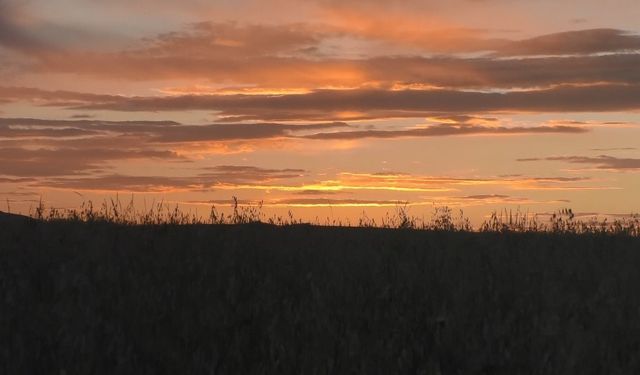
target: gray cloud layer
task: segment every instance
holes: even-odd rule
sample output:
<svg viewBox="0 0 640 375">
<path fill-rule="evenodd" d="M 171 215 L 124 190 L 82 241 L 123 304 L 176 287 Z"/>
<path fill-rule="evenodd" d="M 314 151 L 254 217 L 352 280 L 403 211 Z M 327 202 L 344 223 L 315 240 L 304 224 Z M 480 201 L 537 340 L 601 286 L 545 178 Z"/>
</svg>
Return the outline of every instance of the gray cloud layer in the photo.
<svg viewBox="0 0 640 375">
<path fill-rule="evenodd" d="M 320 90 L 307 94 L 268 96 L 227 95 L 119 98 L 114 101 L 83 105 L 79 109 L 135 111 L 216 110 L 227 116 L 240 116 L 244 119 L 283 120 L 334 120 L 342 118 L 342 113 L 363 113 L 370 117 L 422 117 L 433 112 L 459 113 L 502 112 L 589 112 L 622 111 L 640 109 L 640 85 L 625 85 L 605 84 L 593 86 L 561 86 L 547 89 L 527 91 L 517 91 L 502 93 L 447 90 L 409 90 L 395 91 L 362 89 L 352 90 Z"/>
<path fill-rule="evenodd" d="M 166 161 L 181 162 L 190 161 L 170 149 L 172 145 L 196 142 L 246 141 L 284 137 L 291 137 L 293 133 L 301 130 L 310 131 L 337 129 L 348 126 L 343 123 L 333 123 L 298 125 L 270 123 L 254 124 L 217 124 L 197 126 L 185 125 L 170 121 L 120 121 L 80 120 L 51 120 L 20 118 L 0 118 L 0 175 L 27 177 L 44 176 L 93 175 L 111 170 L 109 162 L 133 160 L 146 160 L 161 159 Z M 241 171 L 243 176 L 252 174 L 257 178 L 272 171 L 264 170 L 238 169 L 234 167 L 230 170 L 223 170 L 227 177 L 234 175 L 239 178 Z M 204 170 L 199 177 L 214 180 L 220 169 Z M 298 170 L 283 170 L 287 174 L 302 173 Z"/>
<path fill-rule="evenodd" d="M 266 183 L 270 181 L 295 178 L 304 175 L 306 171 L 298 169 L 268 169 L 249 166 L 231 166 L 227 165 L 213 167 L 205 169 L 193 176 L 184 177 L 162 176 L 140 176 L 117 174 L 107 174 L 96 176 L 83 176 L 67 178 L 63 177 L 54 177 L 38 181 L 33 185 L 38 186 L 69 189 L 90 190 L 139 192 L 158 192 L 168 190 L 175 190 L 210 191 L 214 190 L 216 185 L 245 183 L 252 184 Z"/>
<path fill-rule="evenodd" d="M 192 160 L 174 151 L 175 147 L 198 150 L 198 144 L 205 142 L 221 143 L 230 142 L 247 142 L 273 139 L 304 140 L 336 140 L 372 138 L 425 137 L 481 134 L 488 135 L 506 134 L 510 135 L 555 133 L 578 134 L 586 132 L 586 128 L 569 126 L 512 127 L 486 126 L 464 124 L 450 125 L 434 125 L 423 128 L 413 128 L 394 130 L 352 130 L 356 127 L 340 122 L 301 124 L 260 123 L 254 124 L 241 123 L 231 124 L 185 125 L 170 121 L 105 121 L 89 119 L 73 120 L 52 120 L 21 118 L 0 118 L 0 175 L 19 177 L 85 176 L 108 173 L 112 173 L 112 162 L 122 162 L 130 160 L 162 160 L 166 162 L 186 163 Z M 260 173 L 270 173 L 275 171 L 233 167 L 225 171 L 223 166 L 210 170 L 202 170 L 199 178 L 214 179 L 216 173 L 224 172 L 227 180 L 233 175 L 238 176 L 252 175 L 256 178 L 269 177 Z M 293 177 L 304 171 L 284 169 L 278 171 L 281 175 L 271 177 L 286 178 Z M 469 117 L 461 116 L 460 121 L 466 121 Z"/>
<path fill-rule="evenodd" d="M 108 138 L 116 144 L 118 138 L 125 140 L 131 137 L 137 138 L 139 143 L 154 144 L 242 140 L 264 139 L 280 137 L 287 137 L 298 131 L 312 131 L 336 129 L 348 127 L 346 123 L 339 122 L 304 124 L 254 123 L 227 123 L 203 125 L 186 125 L 171 121 L 113 121 L 91 120 L 55 120 L 20 118 L 0 118 L 0 137 L 46 137 L 50 138 L 80 136 L 95 136 L 100 135 Z M 72 143 L 81 144 L 82 140 L 73 140 Z"/>
<path fill-rule="evenodd" d="M 639 74 L 636 68 L 640 57 L 637 53 L 614 53 L 602 55 L 574 55 L 570 52 L 576 48 L 588 48 L 591 42 L 587 34 L 582 43 L 566 44 L 568 56 L 532 57 L 549 53 L 553 50 L 520 48 L 530 53 L 529 58 L 499 58 L 495 55 L 475 58 L 447 57 L 419 57 L 408 55 L 389 57 L 372 57 L 356 59 L 306 57 L 297 55 L 249 55 L 242 57 L 234 57 L 223 49 L 219 56 L 197 52 L 211 45 L 195 47 L 196 51 L 178 51 L 150 56 L 148 51 L 138 55 L 124 54 L 106 55 L 94 54 L 48 54 L 35 66 L 39 72 L 52 73 L 60 72 L 106 78 L 137 81 L 167 79 L 199 79 L 214 82 L 233 82 L 237 84 L 253 84 L 265 87 L 320 87 L 330 85 L 358 86 L 366 82 L 373 82 L 382 85 L 401 83 L 422 84 L 453 88 L 494 88 L 535 87 L 566 83 L 619 82 L 640 82 Z"/>
<path fill-rule="evenodd" d="M 101 171 L 106 161 L 120 160 L 161 158 L 166 159 L 176 159 L 177 155 L 171 151 L 151 150 L 145 150 L 94 148 L 34 149 L 4 147 L 0 149 L 0 175 L 5 175 L 25 177 L 46 176 L 85 175 Z"/>
<path fill-rule="evenodd" d="M 65 91 L 50 91 L 28 88 L 0 87 L 0 101 L 30 101 L 39 105 L 85 110 L 140 111 L 176 111 L 205 110 L 218 111 L 230 121 L 259 120 L 266 121 L 331 121 L 399 117 L 425 117 L 443 114 L 451 116 L 485 112 L 593 112 L 640 110 L 640 84 L 597 84 L 593 85 L 566 85 L 523 91 L 491 92 L 438 89 L 430 90 L 392 90 L 378 89 L 318 90 L 305 94 L 273 95 L 189 95 L 162 97 L 129 97 L 109 95 L 99 95 Z M 292 130 L 280 127 L 281 131 Z M 640 69 L 633 69 L 635 75 Z M 88 121 L 84 124 L 97 123 Z"/>
<path fill-rule="evenodd" d="M 0 46 L 22 52 L 36 52 L 44 47 L 40 41 L 29 33 L 27 28 L 15 22 L 23 17 L 21 6 L 21 2 L 10 0 L 0 0 Z"/>
<path fill-rule="evenodd" d="M 584 30 L 554 33 L 524 40 L 511 42 L 499 49 L 498 53 L 502 55 L 554 55 L 577 54 L 590 54 L 602 52 L 635 51 L 640 50 L 640 36 L 615 29 L 591 29 Z"/>
<path fill-rule="evenodd" d="M 303 137 L 310 139 L 340 140 L 370 138 L 382 138 L 419 137 L 453 136 L 460 135 L 500 135 L 536 134 L 555 133 L 576 134 L 588 132 L 588 130 L 584 128 L 565 126 L 553 126 L 525 127 L 512 128 L 502 127 L 466 126 L 437 125 L 423 128 L 393 131 L 372 130 L 320 133 L 309 135 Z"/>
<path fill-rule="evenodd" d="M 361 35 L 354 30 L 315 24 L 254 25 L 229 22 L 199 22 L 184 30 L 165 33 L 149 39 L 140 47 L 116 52 L 108 52 L 56 49 L 32 35 L 28 27 L 15 21 L 21 15 L 16 2 L 4 0 L 0 4 L 0 45 L 32 54 L 33 60 L 28 66 L 29 72 L 52 73 L 68 73 L 102 78 L 131 80 L 198 79 L 216 83 L 226 82 L 272 87 L 319 87 L 329 85 L 359 85 L 367 81 L 389 86 L 394 83 L 417 83 L 447 87 L 533 87 L 552 84 L 569 83 L 638 81 L 637 69 L 621 69 L 638 65 L 638 55 L 624 53 L 640 51 L 640 36 L 618 29 L 589 29 L 549 34 L 522 40 L 483 39 L 482 34 L 462 38 L 470 38 L 450 52 L 493 52 L 481 58 L 416 57 L 414 53 L 386 58 L 370 56 L 354 59 L 328 56 L 322 52 L 322 45 L 337 38 L 384 39 L 384 34 Z M 574 55 L 569 58 L 515 58 L 503 59 L 499 57 L 529 57 L 543 55 Z M 418 40 L 444 36 L 441 31 L 436 35 L 417 36 Z M 453 41 L 445 37 L 445 46 Z M 608 56 L 595 56 L 605 52 Z"/>
<path fill-rule="evenodd" d="M 634 158 L 621 158 L 605 155 L 600 155 L 595 157 L 581 156 L 556 156 L 540 158 L 522 158 L 517 160 L 522 162 L 541 161 L 560 161 L 575 164 L 586 164 L 591 165 L 598 169 L 622 171 L 629 171 L 640 170 L 640 159 Z"/>
</svg>

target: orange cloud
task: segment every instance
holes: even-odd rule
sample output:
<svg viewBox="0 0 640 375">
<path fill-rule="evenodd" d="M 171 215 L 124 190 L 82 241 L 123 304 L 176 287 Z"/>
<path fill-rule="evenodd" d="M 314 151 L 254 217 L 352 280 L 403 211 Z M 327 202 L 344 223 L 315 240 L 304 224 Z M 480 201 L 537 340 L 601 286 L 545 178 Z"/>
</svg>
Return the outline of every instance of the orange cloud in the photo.
<svg viewBox="0 0 640 375">
<path fill-rule="evenodd" d="M 328 23 L 247 24 L 236 22 L 200 22 L 192 24 L 187 29 L 160 34 L 147 39 L 137 47 L 115 52 L 69 48 L 56 48 L 29 36 L 28 28 L 16 26 L 11 15 L 0 19 L 0 44 L 30 46 L 32 61 L 19 67 L 28 73 L 62 73 L 106 79 L 121 79 L 131 81 L 195 80 L 218 86 L 250 85 L 268 92 L 280 89 L 309 90 L 324 88 L 398 87 L 441 88 L 453 87 L 484 88 L 543 87 L 555 84 L 604 82 L 608 83 L 639 82 L 633 69 L 638 63 L 640 44 L 640 36 L 616 29 L 591 29 L 549 34 L 522 40 L 490 39 L 484 31 L 456 26 L 445 21 L 405 12 L 383 12 L 376 10 L 363 15 L 362 10 L 350 3 L 346 6 L 328 6 Z M 398 52 L 389 53 L 389 48 L 407 45 L 438 53 L 493 51 L 473 58 L 456 55 L 427 57 L 411 48 L 396 48 Z M 367 53 L 373 46 L 362 46 L 362 53 L 351 54 L 355 44 L 365 42 L 386 42 L 381 48 L 383 53 Z M 503 59 L 512 55 L 523 56 L 562 55 L 560 57 Z M 188 93 L 201 93 L 201 89 L 195 87 Z"/>
<path fill-rule="evenodd" d="M 426 176 L 391 173 L 378 173 L 374 174 L 362 173 L 350 173 L 345 172 L 337 174 L 336 179 L 324 180 L 312 183 L 305 183 L 292 185 L 250 184 L 221 184 L 214 187 L 219 190 L 244 190 L 286 192 L 296 192 L 313 191 L 319 194 L 323 192 L 370 191 L 379 191 L 417 193 L 433 193 L 453 191 L 471 187 L 496 186 L 517 190 L 595 190 L 612 189 L 611 187 L 589 186 L 577 186 L 572 184 L 578 182 L 587 182 L 590 178 L 580 177 L 510 177 L 488 178 L 459 178 L 432 176 Z"/>
<path fill-rule="evenodd" d="M 494 50 L 502 45 L 505 41 L 486 39 L 482 32 L 476 29 L 465 28 L 427 13 L 414 14 L 404 11 L 399 12 L 389 8 L 381 9 L 377 5 L 369 2 L 364 4 L 350 3 L 333 3 L 325 9 L 328 23 L 334 25 L 345 33 L 374 40 L 382 40 L 395 45 L 400 44 L 416 47 L 432 52 L 462 52 Z"/>
</svg>

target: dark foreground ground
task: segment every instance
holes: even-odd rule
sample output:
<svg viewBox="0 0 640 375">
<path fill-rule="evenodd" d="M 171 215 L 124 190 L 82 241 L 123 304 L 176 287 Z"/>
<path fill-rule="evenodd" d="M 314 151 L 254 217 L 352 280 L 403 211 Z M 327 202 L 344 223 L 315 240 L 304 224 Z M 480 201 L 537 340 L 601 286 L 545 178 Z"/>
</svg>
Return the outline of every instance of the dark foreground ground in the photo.
<svg viewBox="0 0 640 375">
<path fill-rule="evenodd" d="M 261 225 L 131 227 L 102 224 L 24 222 L 10 220 L 0 223 L 0 374 L 627 374 L 640 373 L 640 239 L 621 236 L 421 232 L 402 230 L 327 228 L 304 226 L 277 227 Z"/>
</svg>

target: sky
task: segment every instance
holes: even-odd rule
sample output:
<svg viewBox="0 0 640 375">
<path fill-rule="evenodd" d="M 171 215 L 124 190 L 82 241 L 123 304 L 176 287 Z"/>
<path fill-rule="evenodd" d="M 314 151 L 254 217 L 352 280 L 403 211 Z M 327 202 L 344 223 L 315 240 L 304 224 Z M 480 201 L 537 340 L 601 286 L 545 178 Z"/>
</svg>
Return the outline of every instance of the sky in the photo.
<svg viewBox="0 0 640 375">
<path fill-rule="evenodd" d="M 495 210 L 546 214 L 568 207 L 580 215 L 623 215 L 640 211 L 640 4 L 635 0 L 447 0 L 215 0 L 109 0 L 0 0 L 0 188 L 1 210 L 28 213 L 42 200 L 48 207 L 75 208 L 90 200 L 97 205 L 112 198 L 135 201 L 140 210 L 159 202 L 180 206 L 186 212 L 207 215 L 212 204 L 225 211 L 234 196 L 244 205 L 261 203 L 265 216 L 292 214 L 303 220 L 356 222 L 363 217 L 378 219 L 404 208 L 411 216 L 428 218 L 437 206 L 461 210 L 477 225 Z"/>
</svg>

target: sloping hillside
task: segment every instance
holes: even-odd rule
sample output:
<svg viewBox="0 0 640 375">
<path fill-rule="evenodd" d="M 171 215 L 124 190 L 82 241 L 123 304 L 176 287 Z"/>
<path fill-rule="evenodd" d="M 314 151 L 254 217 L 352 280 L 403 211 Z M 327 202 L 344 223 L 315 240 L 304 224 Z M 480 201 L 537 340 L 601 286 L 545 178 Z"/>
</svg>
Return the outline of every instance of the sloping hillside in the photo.
<svg viewBox="0 0 640 375">
<path fill-rule="evenodd" d="M 11 221 L 0 224 L 0 372 L 6 374 L 46 373 L 87 374 L 347 374 L 516 374 L 549 373 L 568 374 L 638 373 L 640 369 L 640 238 L 600 235 L 437 232 L 389 229 L 294 226 L 246 225 L 122 226 L 104 223 Z"/>
</svg>

